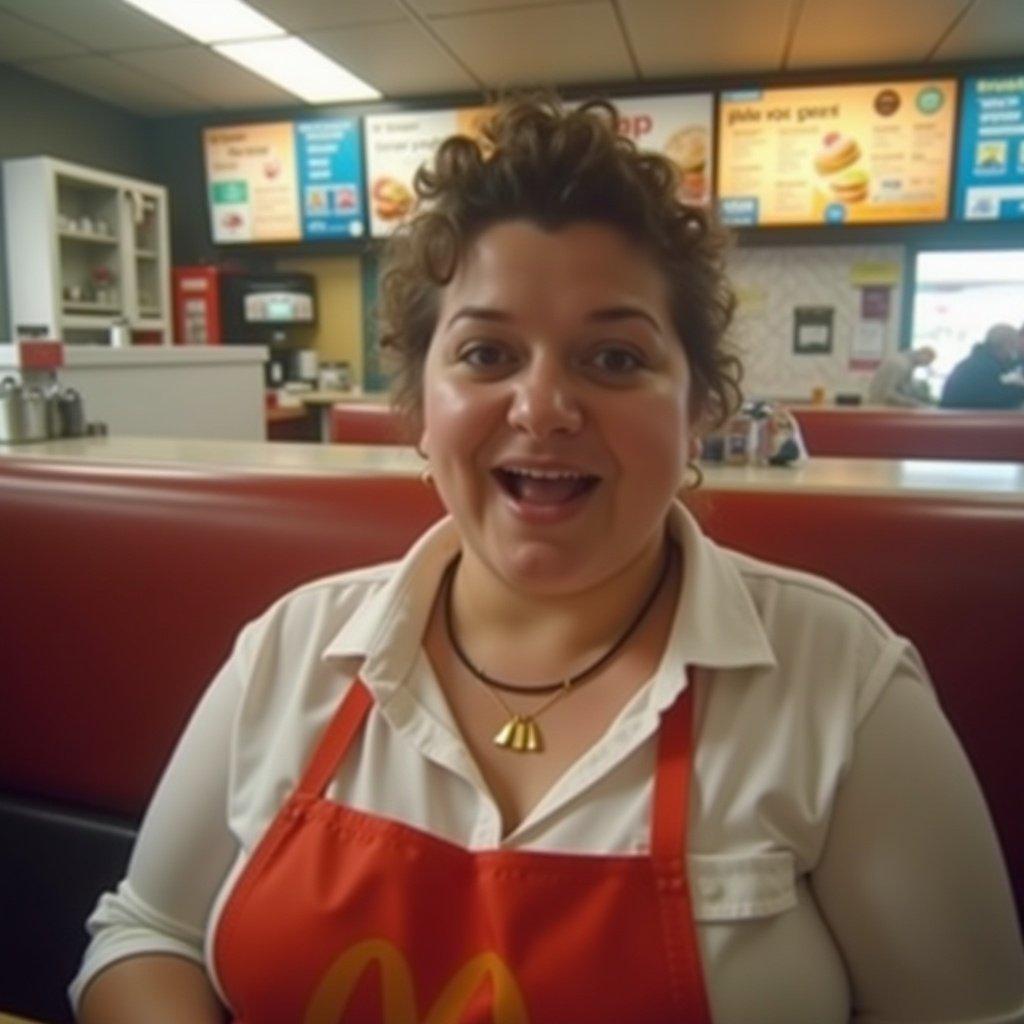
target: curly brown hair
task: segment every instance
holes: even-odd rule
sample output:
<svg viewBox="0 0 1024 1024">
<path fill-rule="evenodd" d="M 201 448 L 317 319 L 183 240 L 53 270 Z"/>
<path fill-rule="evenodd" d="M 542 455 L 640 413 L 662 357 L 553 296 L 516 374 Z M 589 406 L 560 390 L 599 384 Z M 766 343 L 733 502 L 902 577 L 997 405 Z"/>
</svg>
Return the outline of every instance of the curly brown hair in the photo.
<svg viewBox="0 0 1024 1024">
<path fill-rule="evenodd" d="M 722 270 L 727 237 L 710 214 L 677 199 L 678 171 L 666 157 L 642 151 L 616 131 L 619 117 L 613 103 L 598 99 L 569 110 L 554 96 L 506 101 L 483 127 L 479 141 L 463 136 L 451 136 L 439 147 L 432 164 L 418 169 L 413 186 L 424 208 L 390 239 L 385 250 L 380 303 L 381 345 L 392 370 L 392 401 L 412 432 L 418 432 L 422 411 L 422 371 L 439 312 L 441 289 L 452 280 L 462 255 L 483 230 L 498 222 L 523 219 L 552 230 L 577 222 L 597 222 L 615 227 L 652 255 L 667 280 L 672 323 L 686 350 L 692 376 L 691 399 L 696 414 L 707 427 L 719 425 L 740 405 L 742 366 L 724 340 L 736 302 Z"/>
</svg>

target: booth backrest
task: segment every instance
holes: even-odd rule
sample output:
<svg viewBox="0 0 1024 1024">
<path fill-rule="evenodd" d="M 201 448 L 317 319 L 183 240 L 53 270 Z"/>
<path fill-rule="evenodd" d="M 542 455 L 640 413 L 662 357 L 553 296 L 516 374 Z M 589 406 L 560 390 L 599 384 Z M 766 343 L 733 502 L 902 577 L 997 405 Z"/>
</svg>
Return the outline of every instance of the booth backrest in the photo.
<svg viewBox="0 0 1024 1024">
<path fill-rule="evenodd" d="M 798 421 L 809 453 L 813 456 L 895 459 L 934 459 L 1024 461 L 1024 412 L 967 411 L 924 408 L 840 408 L 792 406 L 791 410 Z"/>
<path fill-rule="evenodd" d="M 330 415 L 330 440 L 335 443 L 356 444 L 379 444 L 388 445 L 412 443 L 415 439 L 409 437 L 407 429 L 398 415 L 386 404 L 342 403 L 332 405 Z"/>
<path fill-rule="evenodd" d="M 809 453 L 814 456 L 895 459 L 932 459 L 1024 461 L 1024 412 L 967 411 L 936 409 L 862 408 L 834 408 L 811 406 L 790 407 L 798 421 Z M 399 417 L 386 405 L 338 403 L 331 408 L 330 441 L 351 444 L 391 444 L 412 443 Z"/>
<path fill-rule="evenodd" d="M 57 1021 L 67 979 L 86 939 L 80 925 L 98 890 L 119 877 L 134 828 L 184 723 L 242 624 L 291 587 L 311 578 L 399 556 L 442 511 L 434 492 L 415 478 L 252 475 L 0 459 L 0 534 L 4 539 L 3 607 L 0 622 L 0 903 L 9 906 L 21 946 L 16 968 L 0 986 L 0 1007 Z M 1020 906 L 1024 906 L 1024 819 L 1020 804 L 1019 724 L 1024 720 L 1024 629 L 1024 505 L 953 499 L 708 491 L 693 506 L 711 536 L 732 547 L 831 577 L 868 601 L 920 647 L 944 705 L 981 780 L 1007 855 Z"/>
</svg>

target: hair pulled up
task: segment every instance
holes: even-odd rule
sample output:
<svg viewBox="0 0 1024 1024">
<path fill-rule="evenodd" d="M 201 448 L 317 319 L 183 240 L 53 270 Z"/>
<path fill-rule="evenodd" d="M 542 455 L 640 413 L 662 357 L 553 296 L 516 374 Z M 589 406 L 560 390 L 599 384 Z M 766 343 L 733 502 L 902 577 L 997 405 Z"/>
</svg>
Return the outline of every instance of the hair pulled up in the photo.
<svg viewBox="0 0 1024 1024">
<path fill-rule="evenodd" d="M 677 199 L 678 171 L 666 157 L 641 151 L 617 131 L 619 116 L 612 103 L 598 99 L 570 109 L 553 97 L 517 99 L 502 104 L 484 126 L 479 140 L 453 135 L 439 147 L 432 163 L 420 168 L 413 183 L 421 209 L 386 245 L 381 285 L 381 344 L 392 370 L 392 401 L 414 429 L 421 420 L 423 363 L 437 322 L 441 289 L 452 279 L 468 246 L 488 227 L 502 221 L 525 219 L 549 230 L 581 222 L 594 222 L 613 226 L 650 254 L 666 276 L 673 324 L 685 348 L 691 370 L 694 413 L 708 426 L 718 425 L 739 405 L 742 369 L 738 358 L 726 349 L 725 336 L 736 302 L 724 276 L 723 257 L 727 237 L 707 213 Z"/>
</svg>

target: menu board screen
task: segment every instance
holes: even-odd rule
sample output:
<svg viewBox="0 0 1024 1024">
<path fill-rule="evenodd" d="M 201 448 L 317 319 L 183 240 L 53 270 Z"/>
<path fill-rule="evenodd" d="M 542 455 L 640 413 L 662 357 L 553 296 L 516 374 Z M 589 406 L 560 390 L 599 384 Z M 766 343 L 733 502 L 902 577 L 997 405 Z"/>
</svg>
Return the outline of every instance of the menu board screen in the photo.
<svg viewBox="0 0 1024 1024">
<path fill-rule="evenodd" d="M 432 159 L 436 150 L 447 137 L 461 134 L 475 139 L 490 112 L 489 108 L 480 107 L 439 111 L 415 112 L 366 117 L 367 174 L 369 182 L 370 232 L 375 238 L 390 235 L 414 210 L 416 202 L 413 181 L 418 168 Z"/>
<path fill-rule="evenodd" d="M 957 183 L 957 216 L 969 220 L 1024 220 L 1024 74 L 967 78 L 962 105 Z"/>
<path fill-rule="evenodd" d="M 360 237 L 364 232 L 360 132 L 356 118 L 338 118 L 297 122 L 279 122 L 204 129 L 204 145 L 212 236 L 216 244 L 277 242 Z"/>
<path fill-rule="evenodd" d="M 366 119 L 367 172 L 369 183 L 370 231 L 374 237 L 387 236 L 413 212 L 416 204 L 413 182 L 417 168 L 431 160 L 442 141 L 455 133 L 479 139 L 481 127 L 493 112 L 493 108 L 479 107 L 442 111 L 416 112 L 371 116 Z M 691 203 L 709 203 L 712 177 L 712 94 L 698 94 L 616 99 L 615 104 L 620 113 L 619 131 L 633 139 L 641 149 L 655 150 L 669 157 L 680 170 L 680 198 Z"/>
<path fill-rule="evenodd" d="M 944 219 L 947 215 L 956 92 L 956 80 L 944 79 L 822 87 L 723 92 L 719 104 L 719 208 L 724 222 L 736 225 L 789 225 L 923 221 Z"/>
<path fill-rule="evenodd" d="M 632 97 L 613 100 L 620 114 L 619 131 L 634 141 L 640 149 L 658 152 L 667 157 L 677 166 L 680 176 L 679 198 L 685 202 L 704 205 L 710 201 L 712 174 L 712 94 L 689 94 L 639 98 Z"/>
</svg>

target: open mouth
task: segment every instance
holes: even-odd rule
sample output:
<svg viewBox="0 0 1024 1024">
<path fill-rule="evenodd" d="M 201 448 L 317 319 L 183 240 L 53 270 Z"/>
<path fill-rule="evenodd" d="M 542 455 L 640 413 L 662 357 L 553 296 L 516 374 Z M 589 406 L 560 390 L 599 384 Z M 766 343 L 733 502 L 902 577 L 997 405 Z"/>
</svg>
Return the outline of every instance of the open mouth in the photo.
<svg viewBox="0 0 1024 1024">
<path fill-rule="evenodd" d="M 593 491 L 601 481 L 599 476 L 564 470 L 546 470 L 504 467 L 493 470 L 493 475 L 504 492 L 518 502 L 535 505 L 556 506 L 567 504 Z"/>
</svg>

